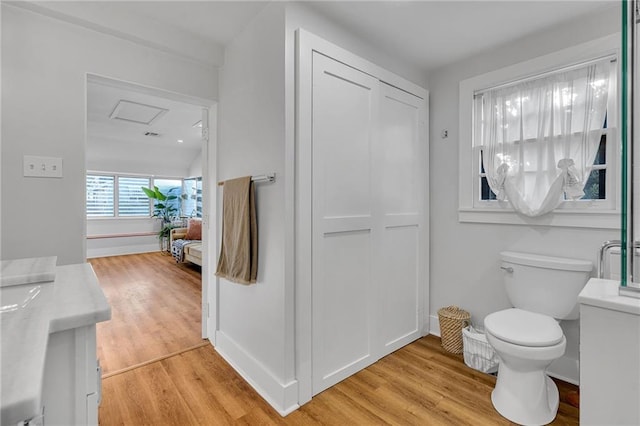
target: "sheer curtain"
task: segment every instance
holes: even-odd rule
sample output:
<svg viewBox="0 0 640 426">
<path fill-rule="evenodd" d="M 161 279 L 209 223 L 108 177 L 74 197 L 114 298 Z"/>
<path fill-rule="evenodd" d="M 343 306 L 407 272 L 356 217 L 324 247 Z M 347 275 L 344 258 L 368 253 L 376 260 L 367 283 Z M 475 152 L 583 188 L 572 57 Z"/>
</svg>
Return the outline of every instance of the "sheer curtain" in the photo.
<svg viewBox="0 0 640 426">
<path fill-rule="evenodd" d="M 483 153 L 483 164 L 489 185 L 499 201 L 508 200 L 516 211 L 527 216 L 539 216 L 554 210 L 564 198 L 573 200 L 581 198 L 597 153 L 607 112 L 610 60 L 606 59 L 586 66 L 486 91 L 481 94 L 481 141 Z"/>
</svg>

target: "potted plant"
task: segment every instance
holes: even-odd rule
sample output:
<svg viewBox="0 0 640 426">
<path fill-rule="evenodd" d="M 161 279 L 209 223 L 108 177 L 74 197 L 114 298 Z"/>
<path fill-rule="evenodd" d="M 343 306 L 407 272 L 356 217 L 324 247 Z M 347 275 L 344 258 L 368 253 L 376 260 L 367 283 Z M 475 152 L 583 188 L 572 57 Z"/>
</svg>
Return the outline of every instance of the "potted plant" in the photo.
<svg viewBox="0 0 640 426">
<path fill-rule="evenodd" d="M 156 185 L 153 189 L 142 187 L 143 192 L 151 199 L 154 201 L 154 209 L 152 217 L 158 218 L 161 222 L 161 227 L 158 236 L 161 245 L 161 249 L 165 250 L 167 246 L 167 242 L 172 228 L 172 219 L 176 216 L 178 209 L 172 201 L 177 199 L 179 197 L 171 193 L 175 188 L 170 189 L 165 195 Z"/>
</svg>

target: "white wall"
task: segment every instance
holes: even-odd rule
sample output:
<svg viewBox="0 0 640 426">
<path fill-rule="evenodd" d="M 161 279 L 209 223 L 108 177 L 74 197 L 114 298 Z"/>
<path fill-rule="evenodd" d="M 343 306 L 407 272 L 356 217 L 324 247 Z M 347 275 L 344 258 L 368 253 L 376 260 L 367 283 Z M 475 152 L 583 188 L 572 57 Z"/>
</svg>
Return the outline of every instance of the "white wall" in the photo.
<svg viewBox="0 0 640 426">
<path fill-rule="evenodd" d="M 202 152 L 196 156 L 190 165 L 188 173 L 185 177 L 197 177 L 202 176 L 203 170 L 203 163 Z"/>
<path fill-rule="evenodd" d="M 354 35 L 348 30 L 338 25 L 319 14 L 309 5 L 304 4 L 304 2 L 294 2 L 287 5 L 286 14 L 287 42 L 287 52 L 293 54 L 294 33 L 298 28 L 302 28 L 361 57 L 422 87 L 427 87 L 427 77 L 422 69 L 393 54 L 393 52 L 387 52 Z"/>
<path fill-rule="evenodd" d="M 2 203 L 1 244 L 3 257 L 7 259 L 38 256 L 57 255 L 59 265 L 85 261 L 85 223 L 84 206 L 86 73 L 93 73 L 201 98 L 217 99 L 217 73 L 215 69 L 107 35 L 8 5 L 3 2 L 2 7 Z M 34 155 L 62 157 L 64 162 L 64 177 L 60 179 L 22 178 L 22 155 Z"/>
<path fill-rule="evenodd" d="M 219 95 L 217 180 L 276 172 L 276 182 L 255 185 L 259 238 L 258 284 L 246 286 L 220 280 L 219 287 L 217 350 L 273 405 L 280 410 L 288 407 L 285 398 L 292 368 L 285 365 L 284 269 L 284 86 L 284 3 L 271 3 L 227 46 L 225 53 L 225 66 L 220 70 Z"/>
<path fill-rule="evenodd" d="M 201 162 L 201 154 L 194 155 L 186 154 L 175 147 L 157 146 L 132 143 L 127 141 L 94 137 L 89 133 L 86 153 L 87 159 L 86 164 L 87 170 L 126 173 L 133 173 L 169 177 L 188 177 L 192 166 L 196 161 Z"/>
<path fill-rule="evenodd" d="M 599 246 L 606 240 L 620 237 L 617 231 L 608 230 L 458 223 L 458 88 L 461 80 L 609 34 L 619 30 L 619 5 L 603 13 L 576 21 L 564 27 L 551 29 L 543 33 L 510 43 L 501 48 L 434 71 L 429 76 L 430 102 L 430 170 L 431 271 L 430 277 L 431 295 L 430 315 L 437 317 L 438 308 L 454 304 L 470 312 L 474 323 L 482 325 L 485 315 L 509 306 L 499 268 L 499 251 L 509 250 L 588 259 L 595 263 Z M 575 365 L 578 355 L 578 320 L 562 323 L 568 342 L 565 359 L 556 368 L 555 373 L 575 382 L 579 381 Z M 449 130 L 449 137 L 443 140 L 440 136 L 443 129 Z M 432 330 L 437 331 L 437 322 L 432 321 Z"/>
</svg>

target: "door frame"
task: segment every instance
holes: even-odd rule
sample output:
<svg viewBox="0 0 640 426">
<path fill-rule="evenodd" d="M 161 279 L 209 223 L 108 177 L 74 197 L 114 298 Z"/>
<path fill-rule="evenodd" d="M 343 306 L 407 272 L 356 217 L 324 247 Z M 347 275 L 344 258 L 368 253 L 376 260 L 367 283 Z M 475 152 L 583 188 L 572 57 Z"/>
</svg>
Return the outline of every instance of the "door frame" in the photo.
<svg viewBox="0 0 640 426">
<path fill-rule="evenodd" d="M 208 137 L 202 139 L 202 168 L 203 202 L 203 227 L 208 231 L 203 234 L 203 256 L 202 275 L 201 334 L 203 339 L 213 335 L 217 325 L 215 314 L 215 307 L 208 307 L 211 303 L 211 296 L 216 294 L 217 285 L 212 285 L 208 272 L 212 263 L 211 249 L 217 247 L 210 242 L 217 240 L 215 221 L 214 226 L 210 226 L 210 217 L 213 210 L 215 218 L 216 194 L 214 180 L 217 174 L 215 157 L 217 152 L 217 146 L 215 137 L 211 138 L 211 134 L 215 134 L 217 101 L 166 90 L 93 73 L 86 73 L 84 81 L 85 85 L 85 107 L 84 128 L 85 140 L 84 148 L 86 157 L 86 152 L 88 133 L 87 105 L 88 83 L 95 83 L 165 98 L 189 104 L 200 107 L 208 111 L 209 125 Z M 87 256 L 86 234 L 83 239 L 83 246 L 85 261 Z M 85 235 L 87 227 L 86 211 L 83 216 Z M 84 170 L 86 187 L 86 163 Z M 206 123 L 203 122 L 203 130 Z"/>
<path fill-rule="evenodd" d="M 296 65 L 296 128 L 294 152 L 295 156 L 287 156 L 287 170 L 295 171 L 294 210 L 294 252 L 295 300 L 295 372 L 298 383 L 298 404 L 302 405 L 310 401 L 313 395 L 312 385 L 312 230 L 312 92 L 313 52 L 317 52 L 377 78 L 381 81 L 425 100 L 428 116 L 428 91 L 358 56 L 299 27 L 296 31 L 297 60 Z M 429 326 L 429 296 L 428 280 L 425 284 L 422 335 L 428 334 Z M 428 218 L 425 218 L 425 232 L 422 246 L 425 259 L 425 277 L 429 278 L 429 243 Z M 428 195 L 424 195 L 424 211 L 428 216 L 429 208 Z M 429 185 L 427 172 L 425 171 L 426 186 Z M 428 121 L 427 119 L 426 138 L 428 143 Z M 428 148 L 425 160 L 428 167 Z"/>
</svg>

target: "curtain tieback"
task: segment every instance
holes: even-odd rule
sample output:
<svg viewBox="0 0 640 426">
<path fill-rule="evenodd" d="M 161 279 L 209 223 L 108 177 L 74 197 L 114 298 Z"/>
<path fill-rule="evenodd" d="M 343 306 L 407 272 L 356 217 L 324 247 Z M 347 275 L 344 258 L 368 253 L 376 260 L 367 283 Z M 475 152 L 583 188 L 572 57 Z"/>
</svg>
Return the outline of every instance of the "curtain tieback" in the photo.
<svg viewBox="0 0 640 426">
<path fill-rule="evenodd" d="M 497 184 L 498 188 L 498 194 L 496 194 L 497 200 L 502 201 L 506 201 L 507 197 L 505 187 L 505 182 L 507 177 L 507 173 L 509 169 L 509 165 L 506 163 L 502 163 L 496 171 L 497 176 L 496 177 Z"/>
<path fill-rule="evenodd" d="M 569 158 L 564 158 L 559 161 L 557 167 L 561 169 L 562 171 L 564 181 L 563 186 L 563 190 L 568 198 L 574 200 L 580 199 L 585 195 L 576 169 L 574 160 Z"/>
</svg>

